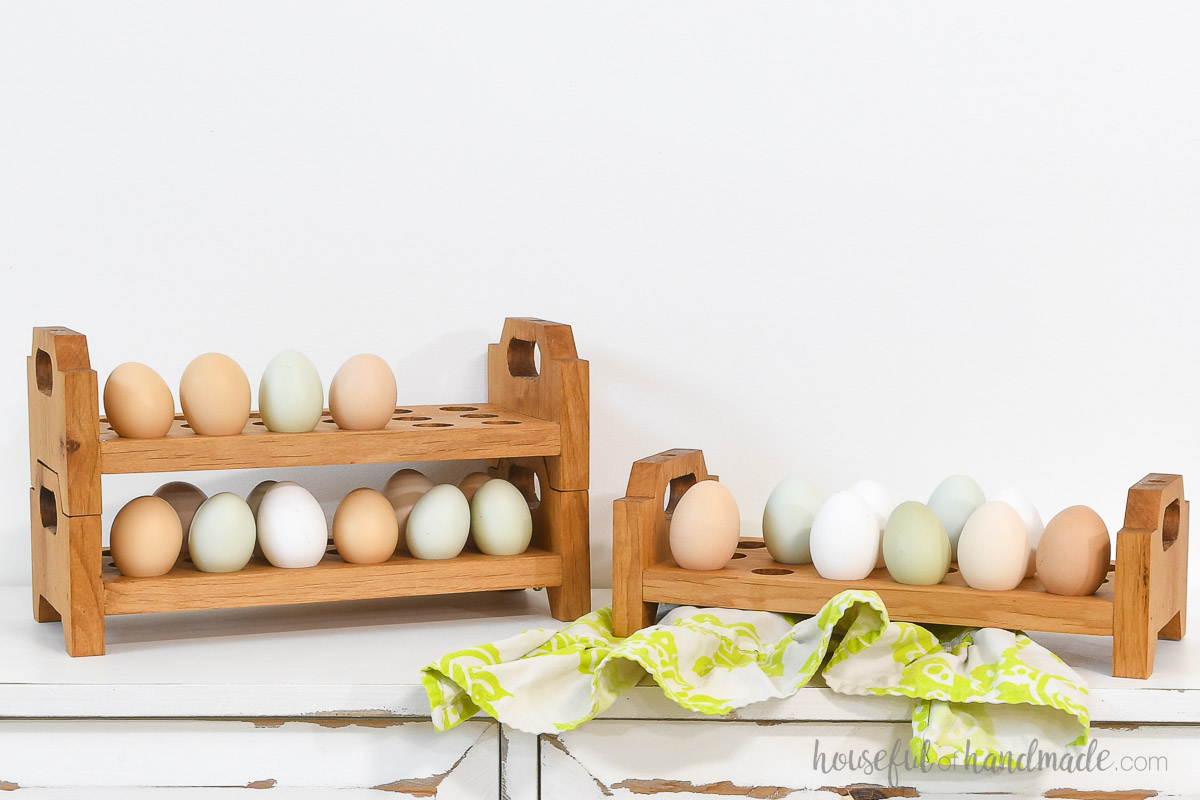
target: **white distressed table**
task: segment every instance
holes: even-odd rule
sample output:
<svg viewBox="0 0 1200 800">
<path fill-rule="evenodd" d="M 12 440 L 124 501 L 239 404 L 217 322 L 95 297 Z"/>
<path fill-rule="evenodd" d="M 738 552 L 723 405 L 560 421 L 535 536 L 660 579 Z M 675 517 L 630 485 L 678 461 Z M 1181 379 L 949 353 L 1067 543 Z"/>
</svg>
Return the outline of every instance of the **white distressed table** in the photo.
<svg viewBox="0 0 1200 800">
<path fill-rule="evenodd" d="M 554 627 L 541 593 L 517 592 L 355 603 L 111 618 L 106 657 L 73 660 L 64 654 L 59 625 L 32 622 L 27 589 L 0 588 L 0 788 L 15 797 L 263 797 L 337 797 L 381 797 L 380 790 L 411 797 L 523 799 L 625 797 L 659 793 L 684 797 L 869 797 L 998 793 L 1041 797 L 1143 797 L 1200 794 L 1200 642 L 1160 643 L 1155 676 L 1147 682 L 1109 678 L 1109 639 L 1034 634 L 1083 673 L 1092 685 L 1093 738 L 1109 756 L 1106 771 L 1043 770 L 1016 775 L 947 770 L 898 772 L 892 788 L 887 774 L 857 768 L 833 769 L 837 755 L 871 756 L 909 738 L 909 701 L 839 696 L 824 688 L 806 688 L 787 701 L 757 704 L 721 720 L 680 711 L 652 686 L 639 687 L 600 719 L 558 736 L 531 737 L 478 717 L 442 735 L 433 730 L 417 669 L 445 651 L 509 636 L 532 627 Z M 815 751 L 824 755 L 826 770 L 814 765 Z M 594 605 L 609 601 L 598 591 Z"/>
</svg>

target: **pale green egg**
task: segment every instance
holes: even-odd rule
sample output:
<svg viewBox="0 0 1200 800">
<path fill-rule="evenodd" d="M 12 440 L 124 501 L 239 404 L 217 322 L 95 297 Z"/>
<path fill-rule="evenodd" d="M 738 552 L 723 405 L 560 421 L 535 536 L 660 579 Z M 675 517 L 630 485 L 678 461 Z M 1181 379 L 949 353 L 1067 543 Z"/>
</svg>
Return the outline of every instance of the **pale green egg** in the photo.
<svg viewBox="0 0 1200 800">
<path fill-rule="evenodd" d="M 254 515 L 245 501 L 233 493 L 225 492 L 212 496 L 199 506 L 192 519 L 188 544 L 190 556 L 197 569 L 204 572 L 218 573 L 235 572 L 244 568 L 251 558 L 256 543 L 256 525 Z"/>
<path fill-rule="evenodd" d="M 951 549 L 947 531 L 937 515 L 927 505 L 913 501 L 908 501 L 897 506 L 888 519 L 884 530 L 882 547 L 886 569 L 896 582 L 911 585 L 936 585 L 945 578 L 950 565 Z"/>
<path fill-rule="evenodd" d="M 974 511 L 984 504 L 986 500 L 984 492 L 972 478 L 962 474 L 950 476 L 935 488 L 928 501 L 928 506 L 937 516 L 943 525 L 950 541 L 952 559 L 957 559 L 958 541 L 964 526 Z"/>
<path fill-rule="evenodd" d="M 810 538 L 813 521 L 823 502 L 820 492 L 803 478 L 794 477 L 786 479 L 776 486 L 768 498 L 764 511 L 762 524 L 763 536 L 767 550 L 775 561 L 788 564 L 801 564 L 812 563 L 810 548 Z"/>
<path fill-rule="evenodd" d="M 279 353 L 271 360 L 264 371 L 259 387 L 259 408 L 262 421 L 267 429 L 274 432 L 294 433 L 312 431 L 320 420 L 323 411 L 324 391 L 318 371 L 309 359 L 299 352 L 290 350 Z"/>
</svg>

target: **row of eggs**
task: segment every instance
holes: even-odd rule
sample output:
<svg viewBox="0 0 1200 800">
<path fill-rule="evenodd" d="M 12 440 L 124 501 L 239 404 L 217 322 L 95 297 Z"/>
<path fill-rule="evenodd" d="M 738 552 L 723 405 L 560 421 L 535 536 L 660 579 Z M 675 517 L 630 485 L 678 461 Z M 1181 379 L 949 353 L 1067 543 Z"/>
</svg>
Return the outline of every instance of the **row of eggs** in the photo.
<svg viewBox="0 0 1200 800">
<path fill-rule="evenodd" d="M 279 568 L 312 568 L 324 558 L 329 544 L 329 526 L 319 501 L 305 488 L 293 482 L 268 480 L 257 485 L 245 499 L 227 491 L 208 497 L 196 486 L 182 482 L 167 483 L 151 495 L 130 500 L 114 518 L 110 534 L 110 550 L 116 570 L 129 577 L 152 577 L 168 573 L 185 553 L 200 572 L 235 572 L 244 568 L 256 553 Z M 417 470 L 403 469 L 391 476 L 383 492 L 359 487 L 341 499 L 332 521 L 332 541 L 340 558 L 350 563 L 367 564 L 388 561 L 402 541 L 411 557 L 438 561 L 459 555 L 470 538 L 481 552 L 490 555 L 517 555 L 525 551 L 532 538 L 532 514 L 523 493 L 510 482 L 471 472 L 457 484 L 436 485 Z"/>
<path fill-rule="evenodd" d="M 811 483 L 799 477 L 782 481 L 767 499 L 762 526 L 764 542 L 773 560 L 785 564 L 812 564 L 820 576 L 834 580 L 861 580 L 883 566 L 895 582 L 913 585 L 934 585 L 942 582 L 955 561 L 964 581 L 974 589 L 1011 590 L 1036 573 L 1047 592 L 1063 595 L 1094 594 L 1109 572 L 1111 549 L 1107 528 L 1097 513 L 1084 506 L 1071 506 L 1044 525 L 1035 506 L 1019 492 L 1008 488 L 988 499 L 977 483 L 967 475 L 954 475 L 939 484 L 926 503 L 910 501 L 895 505 L 886 489 L 876 481 L 863 480 L 825 500 Z M 681 498 L 671 518 L 669 541 L 672 555 L 681 567 L 700 570 L 721 569 L 733 555 L 739 539 L 740 518 L 732 493 L 713 480 L 694 484 Z"/>
<path fill-rule="evenodd" d="M 248 421 L 251 408 L 250 384 L 243 369 L 232 359 L 219 353 L 208 353 L 191 360 L 181 376 L 179 394 L 183 415 L 194 432 L 203 435 L 232 435 L 241 433 Z M 276 355 L 265 368 L 259 387 L 260 415 L 267 430 L 283 433 L 309 432 L 317 426 L 324 409 L 324 391 L 319 373 L 311 361 L 301 353 L 289 350 Z M 103 394 L 106 418 L 119 437 L 144 439 L 166 436 L 175 416 L 174 398 L 165 381 L 152 368 L 134 361 L 116 366 L 106 381 Z M 372 430 L 386 427 L 396 408 L 397 386 L 393 372 L 383 359 L 373 354 L 359 354 L 346 361 L 336 372 L 329 389 L 330 414 L 341 429 Z"/>
</svg>

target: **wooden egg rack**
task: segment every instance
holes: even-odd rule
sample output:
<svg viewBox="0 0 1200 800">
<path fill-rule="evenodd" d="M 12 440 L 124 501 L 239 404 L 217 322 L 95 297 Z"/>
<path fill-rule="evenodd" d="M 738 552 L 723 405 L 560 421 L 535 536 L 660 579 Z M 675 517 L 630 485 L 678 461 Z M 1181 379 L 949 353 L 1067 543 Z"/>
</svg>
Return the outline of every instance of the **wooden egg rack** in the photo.
<svg viewBox="0 0 1200 800">
<path fill-rule="evenodd" d="M 1117 535 L 1116 558 L 1107 580 L 1096 595 L 1081 597 L 1058 596 L 1046 592 L 1035 576 L 1011 591 L 983 591 L 968 587 L 955 569 L 937 586 L 909 586 L 892 581 L 886 569 L 878 569 L 862 581 L 831 581 L 819 576 L 812 565 L 782 564 L 771 560 L 761 539 L 743 539 L 728 566 L 716 571 L 689 571 L 678 566 L 671 557 L 668 536 L 671 513 L 685 491 L 700 480 L 717 480 L 707 472 L 701 450 L 670 450 L 633 463 L 626 496 L 614 502 L 613 628 L 622 637 L 655 623 L 658 603 L 812 614 L 842 590 L 859 589 L 878 593 L 892 619 L 914 622 L 1113 636 L 1112 674 L 1117 677 L 1148 678 L 1152 672 L 1157 638 L 1180 640 L 1185 632 L 1186 606 L 1188 508 L 1181 475 L 1149 474 L 1129 490 L 1124 527 Z"/>
<path fill-rule="evenodd" d="M 589 362 L 578 358 L 570 326 L 540 320 L 507 318 L 499 343 L 488 346 L 488 402 L 400 407 L 384 430 L 350 431 L 338 429 L 326 411 L 314 432 L 284 434 L 267 431 L 256 413 L 239 436 L 199 436 L 179 416 L 166 437 L 140 440 L 119 438 L 99 413 L 98 383 L 83 335 L 61 327 L 35 328 L 28 371 L 34 619 L 43 622 L 62 620 L 67 653 L 75 656 L 104 654 L 106 615 L 240 607 L 546 587 L 551 615 L 566 622 L 590 611 L 589 522 Z M 489 474 L 512 481 L 524 493 L 533 513 L 534 533 L 530 549 L 518 556 L 490 556 L 468 549 L 456 558 L 442 561 L 418 560 L 401 550 L 387 562 L 364 565 L 346 563 L 331 550 L 317 567 L 281 570 L 258 558 L 238 573 L 202 573 L 185 562 L 159 578 L 131 578 L 118 574 L 101 542 L 102 474 L 489 459 Z"/>
</svg>

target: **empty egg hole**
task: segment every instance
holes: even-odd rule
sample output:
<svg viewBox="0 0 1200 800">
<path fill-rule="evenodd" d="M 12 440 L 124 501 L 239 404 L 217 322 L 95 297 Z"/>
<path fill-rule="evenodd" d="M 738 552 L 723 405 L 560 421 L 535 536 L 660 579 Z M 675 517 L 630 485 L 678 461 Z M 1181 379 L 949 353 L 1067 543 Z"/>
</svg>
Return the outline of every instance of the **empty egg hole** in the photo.
<svg viewBox="0 0 1200 800">
<path fill-rule="evenodd" d="M 537 378 L 539 374 L 540 360 L 540 353 L 536 342 L 513 338 L 509 343 L 507 356 L 510 374 L 514 377 Z"/>
<path fill-rule="evenodd" d="M 392 419 L 404 421 L 427 421 L 433 418 L 426 416 L 397 416 Z"/>
<path fill-rule="evenodd" d="M 952 566 L 948 568 L 948 574 L 953 574 L 958 572 L 957 568 Z"/>
<path fill-rule="evenodd" d="M 488 413 L 468 413 L 460 415 L 464 418 L 479 419 L 483 419 L 494 418 L 499 415 Z"/>
<path fill-rule="evenodd" d="M 1163 550 L 1166 551 L 1177 540 L 1179 532 L 1181 512 L 1181 506 L 1180 501 L 1176 498 L 1165 510 L 1162 524 L 1163 544 Z"/>
<path fill-rule="evenodd" d="M 672 514 L 683 496 L 697 481 L 695 474 L 689 474 L 677 477 L 670 481 L 664 494 L 664 511 L 668 514 Z"/>
<path fill-rule="evenodd" d="M 411 409 L 397 408 L 394 413 L 397 415 L 401 415 L 412 414 L 413 412 Z"/>
<path fill-rule="evenodd" d="M 444 427 L 451 427 L 453 423 L 435 422 L 427 422 L 423 423 L 416 423 L 413 427 L 435 428 Z"/>
<path fill-rule="evenodd" d="M 41 487 L 39 493 L 39 504 L 40 520 L 43 528 L 52 534 L 56 534 L 57 521 L 58 514 L 55 494 L 46 487 Z"/>
<path fill-rule="evenodd" d="M 466 406 L 447 406 L 445 407 L 440 407 L 439 411 L 440 410 L 445 411 L 463 411 L 467 412 L 478 411 L 478 407 Z"/>
<path fill-rule="evenodd" d="M 516 425 L 521 423 L 517 420 L 510 420 L 496 419 L 494 420 L 484 420 L 482 424 L 495 425 Z"/>
<path fill-rule="evenodd" d="M 264 422 L 260 420 L 256 421 L 255 421 L 251 424 L 255 425 L 260 426 L 265 426 Z"/>
<path fill-rule="evenodd" d="M 773 575 L 773 576 L 793 574 L 794 571 L 789 569 L 773 568 L 757 568 L 750 571 L 756 574 L 765 575 Z"/>
<path fill-rule="evenodd" d="M 759 549 L 765 547 L 765 542 L 756 540 L 752 540 L 746 541 L 744 540 L 738 543 L 738 549 Z"/>
<path fill-rule="evenodd" d="M 179 426 L 182 428 L 186 428 L 190 429 L 191 427 L 190 425 L 186 423 L 183 423 Z"/>
<path fill-rule="evenodd" d="M 43 395 L 51 396 L 53 389 L 53 368 L 51 359 L 48 353 L 42 349 L 38 349 L 35 354 L 35 380 L 37 388 Z"/>
<path fill-rule="evenodd" d="M 745 553 L 735 552 L 731 557 L 731 559 L 742 559 L 747 557 Z"/>
</svg>

